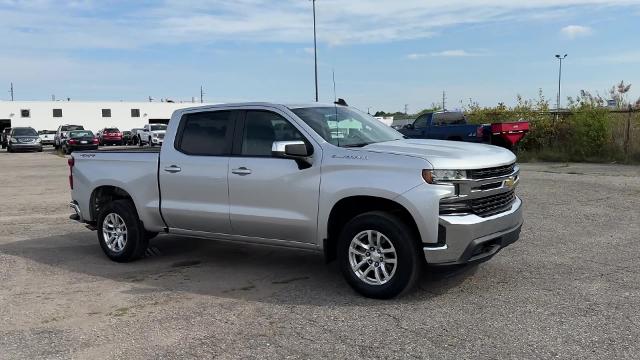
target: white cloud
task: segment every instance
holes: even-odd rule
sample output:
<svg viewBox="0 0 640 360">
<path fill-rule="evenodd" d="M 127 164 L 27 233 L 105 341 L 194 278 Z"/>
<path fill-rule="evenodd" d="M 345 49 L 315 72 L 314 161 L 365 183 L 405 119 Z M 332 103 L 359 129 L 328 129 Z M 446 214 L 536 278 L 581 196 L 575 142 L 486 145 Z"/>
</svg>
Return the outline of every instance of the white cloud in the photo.
<svg viewBox="0 0 640 360">
<path fill-rule="evenodd" d="M 20 1 L 14 0 L 0 0 L 0 31 L 3 35 L 0 39 L 1 48 L 63 49 L 112 48 L 116 49 L 141 47 L 159 44 L 182 44 L 186 43 L 207 44 L 224 41 L 262 42 L 308 44 L 312 38 L 311 2 L 296 0 L 167 0 L 152 2 L 123 2 L 115 6 L 110 2 L 86 0 L 63 1 L 55 0 Z M 450 0 L 445 2 L 418 0 L 388 1 L 379 0 L 325 0 L 317 2 L 318 39 L 320 43 L 334 45 L 360 43 L 380 43 L 431 37 L 450 28 L 465 24 L 479 24 L 491 22 L 532 20 L 538 21 L 548 16 L 557 16 L 570 8 L 573 13 L 580 7 L 591 10 L 596 6 L 628 6 L 632 12 L 640 8 L 637 0 L 523 0 L 515 1 L 493 0 Z M 588 28 L 574 25 L 562 29 L 571 37 L 585 35 Z"/>
<path fill-rule="evenodd" d="M 455 50 L 445 50 L 437 52 L 423 53 L 414 53 L 407 55 L 407 59 L 414 60 L 421 58 L 430 57 L 467 57 L 486 56 L 489 54 L 485 52 L 469 52 L 465 50 L 459 49 Z"/>
<path fill-rule="evenodd" d="M 561 33 L 566 37 L 570 39 L 574 39 L 578 37 L 583 37 L 591 35 L 593 31 L 590 27 L 586 26 L 576 25 L 570 25 L 566 26 L 561 29 Z"/>
</svg>

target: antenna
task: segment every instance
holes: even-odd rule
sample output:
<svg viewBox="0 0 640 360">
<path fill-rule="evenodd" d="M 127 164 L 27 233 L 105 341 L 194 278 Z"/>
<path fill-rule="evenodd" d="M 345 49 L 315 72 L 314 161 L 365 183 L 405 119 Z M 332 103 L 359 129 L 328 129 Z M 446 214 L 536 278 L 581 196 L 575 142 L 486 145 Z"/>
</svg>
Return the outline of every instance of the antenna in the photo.
<svg viewBox="0 0 640 360">
<path fill-rule="evenodd" d="M 335 73 L 335 71 L 336 70 L 332 69 L 332 75 L 333 85 L 334 101 L 335 102 L 337 98 L 336 91 Z"/>
</svg>

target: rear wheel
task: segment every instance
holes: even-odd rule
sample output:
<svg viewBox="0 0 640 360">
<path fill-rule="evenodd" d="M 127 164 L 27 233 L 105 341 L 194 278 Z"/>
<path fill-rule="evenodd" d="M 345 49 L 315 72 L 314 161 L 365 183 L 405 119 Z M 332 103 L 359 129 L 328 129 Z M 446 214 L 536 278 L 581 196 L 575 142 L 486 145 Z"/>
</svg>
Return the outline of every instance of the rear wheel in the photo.
<svg viewBox="0 0 640 360">
<path fill-rule="evenodd" d="M 104 207 L 100 213 L 97 220 L 98 228 L 98 236 L 99 242 L 105 254 L 112 260 L 118 262 L 129 262 L 137 259 L 143 256 L 148 246 L 149 239 L 140 221 L 133 203 L 129 200 L 116 200 Z"/>
<path fill-rule="evenodd" d="M 403 221 L 391 213 L 377 211 L 362 214 L 349 221 L 343 229 L 338 242 L 338 259 L 340 268 L 346 280 L 353 289 L 367 297 L 383 299 L 392 298 L 411 289 L 415 284 L 421 273 L 424 261 L 419 257 L 419 248 L 413 230 Z"/>
</svg>

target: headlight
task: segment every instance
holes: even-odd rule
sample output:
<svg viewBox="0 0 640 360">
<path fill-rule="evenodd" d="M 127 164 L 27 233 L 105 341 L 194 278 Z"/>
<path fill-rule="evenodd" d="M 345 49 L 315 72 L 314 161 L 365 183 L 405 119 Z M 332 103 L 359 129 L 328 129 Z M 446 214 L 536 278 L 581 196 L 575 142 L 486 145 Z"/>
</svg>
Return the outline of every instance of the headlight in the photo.
<svg viewBox="0 0 640 360">
<path fill-rule="evenodd" d="M 36 141 L 38 143 L 40 143 L 42 140 L 39 138 L 37 138 Z"/>
<path fill-rule="evenodd" d="M 17 139 L 13 138 L 11 138 L 10 141 L 12 143 L 17 143 L 18 142 Z"/>
<path fill-rule="evenodd" d="M 444 183 L 457 180 L 463 180 L 468 179 L 467 172 L 466 170 L 439 170 L 423 170 L 422 175 L 425 181 L 432 184 L 437 183 Z"/>
<path fill-rule="evenodd" d="M 158 135 L 157 133 L 153 133 L 152 135 L 155 139 Z"/>
</svg>

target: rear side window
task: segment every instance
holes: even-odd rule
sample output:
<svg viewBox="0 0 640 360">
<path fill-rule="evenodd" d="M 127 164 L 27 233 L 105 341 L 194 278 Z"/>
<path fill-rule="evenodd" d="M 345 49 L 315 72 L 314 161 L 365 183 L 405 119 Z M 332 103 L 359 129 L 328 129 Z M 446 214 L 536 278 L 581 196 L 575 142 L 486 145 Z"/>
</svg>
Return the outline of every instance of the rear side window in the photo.
<svg viewBox="0 0 640 360">
<path fill-rule="evenodd" d="M 80 130 L 84 130 L 83 126 L 73 125 L 65 125 L 67 126 L 62 126 L 60 131 L 67 131 Z"/>
<path fill-rule="evenodd" d="M 242 155 L 255 156 L 271 156 L 272 145 L 274 141 L 292 141 L 297 140 L 304 141 L 305 139 L 301 134 L 293 125 L 280 115 L 269 111 L 247 111 L 242 144 Z"/>
<path fill-rule="evenodd" d="M 178 136 L 179 140 L 176 147 L 180 151 L 187 154 L 192 155 L 213 156 L 226 155 L 230 153 L 230 136 L 233 126 L 233 111 L 213 111 L 211 112 L 203 112 L 188 114 L 183 117 Z"/>
<path fill-rule="evenodd" d="M 467 124 L 463 113 L 457 112 L 447 112 L 445 113 L 438 113 L 434 114 L 433 123 L 434 126 L 459 125 Z"/>
</svg>

